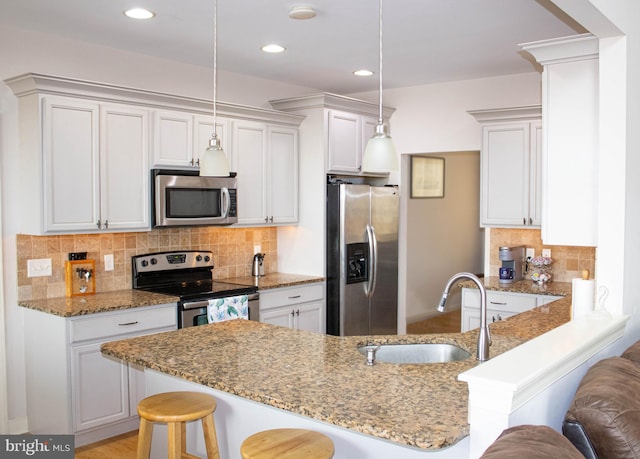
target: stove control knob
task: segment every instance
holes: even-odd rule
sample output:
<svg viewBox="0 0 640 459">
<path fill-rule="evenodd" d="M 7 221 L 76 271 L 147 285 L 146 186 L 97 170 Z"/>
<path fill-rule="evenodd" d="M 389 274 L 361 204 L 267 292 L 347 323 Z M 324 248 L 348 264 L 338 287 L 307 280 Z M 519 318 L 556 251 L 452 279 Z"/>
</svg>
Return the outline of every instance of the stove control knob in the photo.
<svg viewBox="0 0 640 459">
<path fill-rule="evenodd" d="M 205 256 L 204 260 L 206 261 L 204 262 L 208 262 L 210 261 L 210 257 L 208 256 L 209 255 Z"/>
<path fill-rule="evenodd" d="M 157 263 L 157 259 L 155 258 L 151 258 L 151 260 L 150 261 L 152 265 L 156 265 Z"/>
<path fill-rule="evenodd" d="M 196 261 L 198 262 L 202 261 L 202 257 L 201 255 L 197 255 L 196 257 Z"/>
<path fill-rule="evenodd" d="M 142 260 L 141 263 L 142 267 L 147 267 L 148 265 L 148 261 L 146 260 Z"/>
</svg>

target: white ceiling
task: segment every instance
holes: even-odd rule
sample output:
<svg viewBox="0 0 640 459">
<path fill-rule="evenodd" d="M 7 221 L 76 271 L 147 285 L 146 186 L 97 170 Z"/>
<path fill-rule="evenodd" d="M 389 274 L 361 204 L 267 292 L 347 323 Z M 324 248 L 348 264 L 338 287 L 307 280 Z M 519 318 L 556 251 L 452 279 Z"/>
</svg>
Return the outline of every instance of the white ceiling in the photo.
<svg viewBox="0 0 640 459">
<path fill-rule="evenodd" d="M 256 76 L 337 93 L 352 93 L 378 89 L 378 0 L 218 0 L 218 69 Z M 384 88 L 403 87 L 444 81 L 469 79 L 528 72 L 535 68 L 518 46 L 522 43 L 586 32 L 547 0 L 386 0 L 383 6 L 384 67 L 383 76 Z M 213 63 L 213 0 L 0 0 L 0 23 L 168 59 L 211 67 Z M 139 21 L 126 18 L 121 12 L 132 6 L 143 6 L 157 13 L 153 20 Z M 288 17 L 289 8 L 298 5 L 311 5 L 317 10 L 317 17 L 307 20 L 293 20 Z M 265 55 L 259 48 L 270 41 L 285 45 L 288 51 L 279 55 Z M 368 68 L 377 72 L 373 78 L 357 78 L 351 72 L 360 68 Z"/>
</svg>

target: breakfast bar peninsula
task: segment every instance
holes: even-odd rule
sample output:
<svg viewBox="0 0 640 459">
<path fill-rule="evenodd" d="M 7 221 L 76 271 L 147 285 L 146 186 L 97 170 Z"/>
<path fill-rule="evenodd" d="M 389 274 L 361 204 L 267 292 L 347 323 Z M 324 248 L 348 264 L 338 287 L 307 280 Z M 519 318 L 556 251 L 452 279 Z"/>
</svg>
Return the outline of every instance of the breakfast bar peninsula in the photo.
<svg viewBox="0 0 640 459">
<path fill-rule="evenodd" d="M 171 390 L 197 390 L 211 393 L 219 400 L 215 418 L 222 457 L 238 458 L 240 445 L 245 438 L 258 431 L 277 427 L 299 427 L 317 430 L 329 436 L 335 444 L 335 458 L 390 458 L 469 458 L 470 443 L 469 404 L 469 386 L 458 377 L 492 362 L 480 364 L 475 360 L 477 329 L 465 333 L 397 336 L 336 337 L 243 320 L 229 321 L 106 343 L 101 348 L 103 354 L 144 366 L 148 395 Z M 498 364 L 501 357 L 515 351 L 523 344 L 569 321 L 570 298 L 565 298 L 492 325 L 491 358 Z M 449 343 L 467 350 L 473 357 L 455 362 L 423 364 L 399 364 L 379 362 L 371 366 L 357 349 L 363 344 Z M 194 425 L 186 444 L 193 445 L 193 453 L 203 453 L 202 435 L 198 433 L 199 426 Z M 166 445 L 166 437 L 154 431 L 154 450 L 159 453 Z"/>
</svg>

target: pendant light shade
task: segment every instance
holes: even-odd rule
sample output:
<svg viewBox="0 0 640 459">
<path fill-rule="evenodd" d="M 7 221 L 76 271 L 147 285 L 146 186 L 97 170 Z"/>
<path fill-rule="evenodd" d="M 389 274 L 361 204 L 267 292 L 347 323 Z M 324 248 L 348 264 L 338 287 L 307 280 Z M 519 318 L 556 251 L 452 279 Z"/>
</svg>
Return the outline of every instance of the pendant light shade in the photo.
<svg viewBox="0 0 640 459">
<path fill-rule="evenodd" d="M 369 140 L 366 147 L 362 164 L 362 168 L 363 172 L 381 173 L 386 173 L 394 171 L 398 169 L 398 162 L 397 153 L 391 138 L 388 134 L 383 118 L 382 87 L 382 75 L 383 65 L 382 46 L 383 42 L 382 37 L 382 0 L 380 0 L 379 5 L 379 114 L 378 123 L 375 129 L 375 133 Z"/>
<path fill-rule="evenodd" d="M 213 66 L 214 70 L 213 101 L 213 133 L 208 146 L 201 155 L 200 160 L 200 167 L 199 176 L 229 176 L 230 170 L 228 160 L 226 155 L 220 144 L 220 140 L 217 136 L 216 129 L 216 107 L 217 73 L 217 0 L 214 0 L 214 37 Z"/>
</svg>

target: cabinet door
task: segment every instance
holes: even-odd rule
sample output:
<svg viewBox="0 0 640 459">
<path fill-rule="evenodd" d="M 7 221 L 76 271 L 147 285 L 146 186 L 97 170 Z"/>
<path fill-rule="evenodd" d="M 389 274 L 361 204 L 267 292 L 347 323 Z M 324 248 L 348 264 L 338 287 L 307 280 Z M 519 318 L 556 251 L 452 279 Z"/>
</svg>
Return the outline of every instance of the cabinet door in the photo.
<svg viewBox="0 0 640 459">
<path fill-rule="evenodd" d="M 324 302 L 314 302 L 312 303 L 303 304 L 295 307 L 295 323 L 294 321 L 295 328 L 312 332 L 323 333 L 325 332 L 324 310 Z"/>
<path fill-rule="evenodd" d="M 194 166 L 193 149 L 193 116 L 188 113 L 175 111 L 156 111 L 154 114 L 154 133 L 153 164 L 156 166 L 176 166 L 181 167 L 190 166 Z"/>
<path fill-rule="evenodd" d="M 72 379 L 72 391 L 74 403 L 74 423 L 76 432 L 96 427 L 112 422 L 129 418 L 129 410 L 128 367 L 118 360 L 105 357 L 100 351 L 100 343 L 73 346 L 71 351 Z"/>
<path fill-rule="evenodd" d="M 95 230 L 100 214 L 99 179 L 99 104 L 67 98 L 47 96 L 43 101 L 43 149 L 44 231 L 62 231 Z"/>
<path fill-rule="evenodd" d="M 148 167 L 149 111 L 121 105 L 102 105 L 101 110 L 101 121 L 100 125 L 101 139 L 100 157 L 101 229 L 149 229 L 149 171 Z"/>
<path fill-rule="evenodd" d="M 237 181 L 238 223 L 249 224 L 268 224 L 266 171 L 267 139 L 267 128 L 265 124 L 249 122 L 233 122 L 233 166 L 238 174 Z"/>
<path fill-rule="evenodd" d="M 272 309 L 265 311 L 260 310 L 260 321 L 266 323 L 274 325 L 292 328 L 294 327 L 294 317 L 295 311 L 290 307 L 284 307 L 282 308 L 278 308 Z"/>
<path fill-rule="evenodd" d="M 480 313 L 479 309 L 465 309 L 462 313 L 461 331 L 464 332 L 475 329 L 480 327 Z M 489 309 L 487 311 L 487 316 L 488 324 L 494 323 L 516 315 L 517 313 L 497 310 Z"/>
<path fill-rule="evenodd" d="M 294 223 L 298 221 L 298 132 L 294 129 L 270 127 L 268 131 L 269 139 L 268 186 L 269 221 L 275 223 Z"/>
<path fill-rule="evenodd" d="M 530 123 L 529 172 L 529 225 L 536 227 L 541 227 L 541 211 L 542 194 L 542 121 L 534 121 Z"/>
<path fill-rule="evenodd" d="M 483 142 L 481 158 L 481 225 L 493 226 L 524 226 L 528 224 L 529 204 L 529 155 L 530 137 L 529 122 L 495 125 L 484 125 L 483 130 Z"/>
<path fill-rule="evenodd" d="M 193 150 L 194 165 L 199 166 L 199 161 L 201 156 L 208 146 L 214 130 L 213 116 L 197 115 L 194 119 L 194 152 Z M 230 127 L 230 120 L 216 116 L 216 127 L 215 131 L 217 136 L 220 140 L 223 149 L 231 166 L 232 162 L 230 137 L 229 133 Z"/>
<path fill-rule="evenodd" d="M 361 138 L 361 117 L 351 113 L 334 110 L 329 110 L 327 114 L 328 118 L 328 141 L 327 145 L 328 151 L 328 172 L 359 174 L 360 172 L 362 151 Z"/>
</svg>

